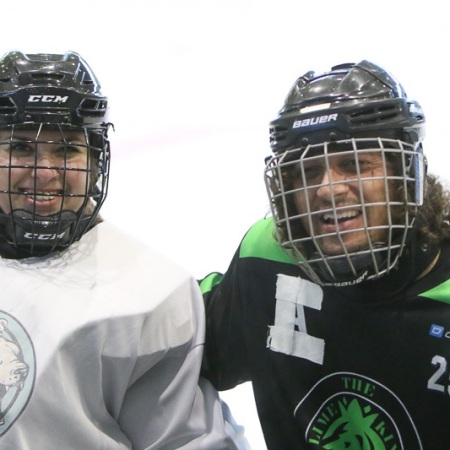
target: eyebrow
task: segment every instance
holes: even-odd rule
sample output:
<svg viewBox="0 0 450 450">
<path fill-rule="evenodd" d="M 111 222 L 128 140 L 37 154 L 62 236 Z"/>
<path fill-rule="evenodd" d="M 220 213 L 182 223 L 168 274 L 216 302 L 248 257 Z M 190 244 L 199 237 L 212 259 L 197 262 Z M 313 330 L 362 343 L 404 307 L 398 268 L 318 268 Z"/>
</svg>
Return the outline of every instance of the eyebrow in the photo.
<svg viewBox="0 0 450 450">
<path fill-rule="evenodd" d="M 61 136 L 61 138 L 64 137 L 65 141 L 57 139 L 36 139 L 36 136 L 32 137 L 29 137 L 25 135 L 18 135 L 15 133 L 12 135 L 8 133 L 8 135 L 3 137 L 0 133 L 0 141 L 5 142 L 11 142 L 18 141 L 32 143 L 43 143 L 62 144 L 67 143 L 74 144 L 78 144 L 83 146 L 87 145 L 85 141 L 84 136 Z"/>
</svg>

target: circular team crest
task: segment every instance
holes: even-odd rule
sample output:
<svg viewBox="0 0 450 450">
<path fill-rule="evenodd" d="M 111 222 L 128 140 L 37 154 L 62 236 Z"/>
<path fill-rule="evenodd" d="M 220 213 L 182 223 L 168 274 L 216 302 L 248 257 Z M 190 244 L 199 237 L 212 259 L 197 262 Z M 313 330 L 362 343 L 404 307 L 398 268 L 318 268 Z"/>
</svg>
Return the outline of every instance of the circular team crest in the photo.
<svg viewBox="0 0 450 450">
<path fill-rule="evenodd" d="M 360 375 L 352 373 L 337 373 L 328 376 L 319 381 L 309 392 L 298 405 L 295 411 L 295 417 L 301 419 L 303 424 L 306 416 L 306 427 L 305 440 L 312 448 L 320 450 L 342 450 L 346 449 L 357 450 L 419 450 L 423 449 L 414 424 L 404 405 L 395 394 L 384 386 L 375 381 Z"/>
<path fill-rule="evenodd" d="M 7 313 L 0 311 L 0 436 L 4 434 L 12 425 L 24 410 L 28 402 L 33 390 L 35 378 L 35 357 L 33 345 L 26 331 L 19 322 Z"/>
</svg>

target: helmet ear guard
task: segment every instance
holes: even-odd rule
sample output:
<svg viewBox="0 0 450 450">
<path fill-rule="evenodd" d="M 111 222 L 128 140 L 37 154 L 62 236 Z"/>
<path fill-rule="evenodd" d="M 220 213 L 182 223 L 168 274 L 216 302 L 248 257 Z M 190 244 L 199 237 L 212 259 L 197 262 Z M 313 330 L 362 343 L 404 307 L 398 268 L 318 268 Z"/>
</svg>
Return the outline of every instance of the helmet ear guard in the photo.
<svg viewBox="0 0 450 450">
<path fill-rule="evenodd" d="M 270 145 L 275 155 L 266 160 L 265 178 L 273 214 L 277 225 L 277 240 L 312 280 L 320 284 L 342 286 L 380 277 L 390 272 L 398 263 L 414 224 L 417 208 L 422 205 L 426 188 L 427 163 L 422 148 L 425 118 L 420 105 L 407 97 L 402 86 L 385 70 L 366 60 L 356 64 L 346 64 L 334 67 L 327 73 L 318 75 L 311 71 L 299 78 L 291 89 L 277 118 L 270 123 Z M 366 203 L 361 189 L 359 207 L 363 213 L 365 226 L 359 230 L 367 235 L 367 247 L 354 252 L 348 251 L 344 242 L 345 236 L 336 222 L 337 236 L 341 243 L 341 255 L 330 255 L 323 251 L 321 243 L 325 237 L 312 234 L 298 223 L 318 214 L 312 209 L 302 216 L 296 208 L 292 199 L 297 191 L 290 184 L 294 166 L 296 178 L 305 177 L 304 163 L 314 160 L 310 155 L 323 155 L 323 165 L 327 167 L 331 151 L 340 153 L 342 148 L 354 156 L 356 162 L 361 154 L 369 152 L 398 161 L 396 174 L 389 176 L 385 173 L 384 180 L 386 193 L 392 184 L 398 185 L 401 192 L 399 201 L 387 197 L 385 208 L 389 222 L 384 225 L 384 229 L 390 230 L 383 242 L 371 238 L 378 232 L 369 224 L 369 209 L 376 207 Z M 341 213 L 337 200 L 333 200 L 329 213 L 336 217 Z M 403 218 L 391 218 L 391 209 L 404 211 Z M 361 173 L 357 178 L 361 186 Z"/>
</svg>

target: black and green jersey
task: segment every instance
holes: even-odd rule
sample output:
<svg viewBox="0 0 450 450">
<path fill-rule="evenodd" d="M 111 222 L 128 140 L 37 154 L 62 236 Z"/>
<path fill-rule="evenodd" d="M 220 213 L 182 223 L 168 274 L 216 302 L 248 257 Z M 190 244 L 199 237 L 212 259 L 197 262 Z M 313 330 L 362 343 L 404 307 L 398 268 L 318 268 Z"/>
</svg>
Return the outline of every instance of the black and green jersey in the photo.
<svg viewBox="0 0 450 450">
<path fill-rule="evenodd" d="M 299 269 L 287 256 L 273 239 L 273 219 L 267 218 L 255 224 L 245 236 L 225 275 L 212 274 L 202 282 L 207 314 L 206 357 L 203 372 L 219 390 L 229 389 L 244 381 L 252 381 L 260 420 L 268 448 L 272 450 L 306 449 L 357 450 L 450 450 L 450 246 L 442 248 L 440 259 L 432 272 L 394 296 L 388 296 L 379 289 L 380 283 L 368 282 L 352 287 L 320 287 L 305 279 Z"/>
</svg>

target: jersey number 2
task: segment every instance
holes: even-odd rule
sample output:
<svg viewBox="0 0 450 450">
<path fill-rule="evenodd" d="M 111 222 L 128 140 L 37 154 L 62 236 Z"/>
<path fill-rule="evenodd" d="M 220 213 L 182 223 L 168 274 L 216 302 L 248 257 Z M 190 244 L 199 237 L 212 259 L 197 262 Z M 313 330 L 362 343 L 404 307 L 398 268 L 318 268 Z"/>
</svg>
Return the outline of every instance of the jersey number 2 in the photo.
<svg viewBox="0 0 450 450">
<path fill-rule="evenodd" d="M 450 388 L 447 382 L 447 385 L 441 384 L 443 380 L 442 381 L 443 376 L 447 373 L 447 361 L 443 356 L 435 355 L 432 359 L 432 365 L 436 367 L 436 370 L 430 378 L 427 385 L 428 389 L 433 390 L 444 393 L 446 389 L 450 395 Z"/>
</svg>

